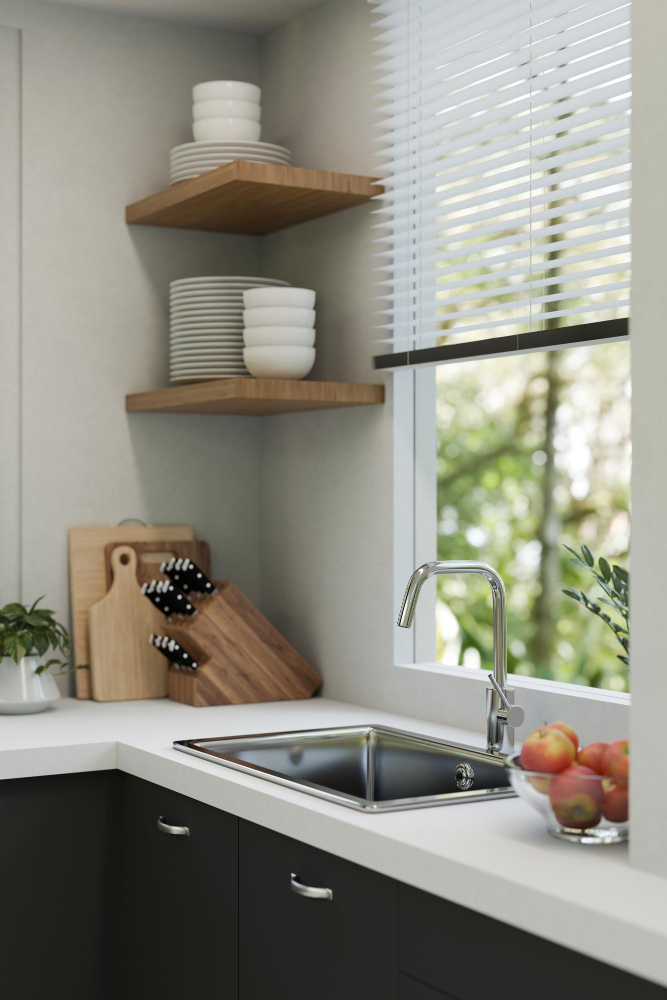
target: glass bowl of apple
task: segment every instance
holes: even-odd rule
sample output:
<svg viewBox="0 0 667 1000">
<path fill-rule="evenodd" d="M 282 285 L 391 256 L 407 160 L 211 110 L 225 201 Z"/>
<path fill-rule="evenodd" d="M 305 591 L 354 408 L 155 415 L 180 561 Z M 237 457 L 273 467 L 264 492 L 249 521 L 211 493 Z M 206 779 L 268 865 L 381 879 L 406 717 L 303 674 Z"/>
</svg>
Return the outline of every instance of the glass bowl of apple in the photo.
<svg viewBox="0 0 667 1000">
<path fill-rule="evenodd" d="M 549 833 L 556 838 L 587 845 L 611 844 L 627 842 L 629 834 L 628 793 L 629 747 L 627 739 L 608 744 L 598 741 L 580 749 L 577 734 L 566 723 L 554 723 L 535 730 L 524 743 L 520 754 L 515 754 L 506 761 L 509 780 L 514 791 L 544 817 Z"/>
</svg>

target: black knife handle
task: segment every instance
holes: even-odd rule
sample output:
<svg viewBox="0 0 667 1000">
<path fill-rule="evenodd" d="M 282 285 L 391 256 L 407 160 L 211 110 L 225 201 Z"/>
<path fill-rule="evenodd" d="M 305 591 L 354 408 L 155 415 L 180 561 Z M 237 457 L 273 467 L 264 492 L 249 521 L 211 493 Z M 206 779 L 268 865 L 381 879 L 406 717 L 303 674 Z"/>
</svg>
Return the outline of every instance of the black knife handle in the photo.
<svg viewBox="0 0 667 1000">
<path fill-rule="evenodd" d="M 184 559 L 180 571 L 181 575 L 185 583 L 187 583 L 189 590 L 199 593 L 206 594 L 210 594 L 215 592 L 215 588 L 212 582 L 206 576 L 192 560 Z"/>
</svg>

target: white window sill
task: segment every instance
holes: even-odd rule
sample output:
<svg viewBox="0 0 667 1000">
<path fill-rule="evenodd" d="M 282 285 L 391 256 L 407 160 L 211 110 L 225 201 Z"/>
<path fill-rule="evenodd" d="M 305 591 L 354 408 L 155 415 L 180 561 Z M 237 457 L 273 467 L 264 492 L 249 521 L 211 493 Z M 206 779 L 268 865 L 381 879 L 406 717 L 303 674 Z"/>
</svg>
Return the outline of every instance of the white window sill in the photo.
<svg viewBox="0 0 667 1000">
<path fill-rule="evenodd" d="M 515 688 L 515 699 L 526 711 L 526 721 L 516 734 L 517 741 L 521 741 L 534 729 L 546 723 L 561 720 L 568 721 L 578 732 L 582 745 L 597 740 L 611 741 L 629 736 L 629 710 L 632 696 L 625 693 L 509 674 L 508 678 L 509 686 Z M 434 663 L 403 663 L 395 663 L 396 670 L 413 672 L 415 686 L 422 687 L 429 700 L 436 698 L 442 711 L 442 721 L 458 727 L 476 730 L 483 726 L 485 709 L 485 690 L 488 685 L 488 671 Z"/>
</svg>

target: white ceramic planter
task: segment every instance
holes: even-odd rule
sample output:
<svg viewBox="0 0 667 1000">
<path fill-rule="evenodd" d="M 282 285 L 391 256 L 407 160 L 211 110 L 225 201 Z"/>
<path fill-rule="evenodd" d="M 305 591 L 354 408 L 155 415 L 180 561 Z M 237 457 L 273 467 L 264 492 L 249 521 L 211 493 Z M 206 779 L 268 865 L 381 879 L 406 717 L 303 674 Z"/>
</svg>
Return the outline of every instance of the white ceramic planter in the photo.
<svg viewBox="0 0 667 1000">
<path fill-rule="evenodd" d="M 47 672 L 38 675 L 34 672 L 40 664 L 40 658 L 36 656 L 28 656 L 21 659 L 18 664 L 8 656 L 0 660 L 0 714 L 27 714 L 43 711 L 59 700 L 60 694 L 54 678 Z"/>
</svg>

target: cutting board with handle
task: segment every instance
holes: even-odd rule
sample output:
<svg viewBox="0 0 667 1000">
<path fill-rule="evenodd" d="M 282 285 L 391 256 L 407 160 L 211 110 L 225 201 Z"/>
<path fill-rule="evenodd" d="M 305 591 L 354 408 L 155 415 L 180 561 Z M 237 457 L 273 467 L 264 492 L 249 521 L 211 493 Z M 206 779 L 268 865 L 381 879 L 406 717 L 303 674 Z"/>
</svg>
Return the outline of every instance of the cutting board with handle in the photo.
<svg viewBox="0 0 667 1000">
<path fill-rule="evenodd" d="M 76 666 L 90 663 L 88 615 L 91 606 L 102 599 L 108 590 L 105 562 L 105 546 L 109 543 L 161 542 L 190 541 L 194 539 L 194 531 L 189 525 L 86 525 L 69 529 L 69 546 L 70 576 L 74 662 Z M 87 669 L 75 670 L 76 696 L 84 699 L 92 697 L 91 671 Z"/>
<path fill-rule="evenodd" d="M 127 542 L 137 555 L 137 584 L 150 583 L 153 579 L 166 581 L 167 576 L 159 571 L 160 564 L 164 561 L 168 561 L 171 557 L 191 559 L 209 578 L 211 574 L 210 555 L 210 545 L 204 541 L 171 541 L 163 539 L 157 541 Z M 105 555 L 107 590 L 111 587 L 113 575 L 111 557 L 117 543 L 112 542 L 105 545 Z"/>
<path fill-rule="evenodd" d="M 148 643 L 150 632 L 159 632 L 164 628 L 165 618 L 142 594 L 137 579 L 137 554 L 131 546 L 116 546 L 111 555 L 112 583 L 109 592 L 89 610 L 92 695 L 96 701 L 110 701 L 165 697 L 168 690 L 168 663 L 162 654 Z"/>
</svg>

